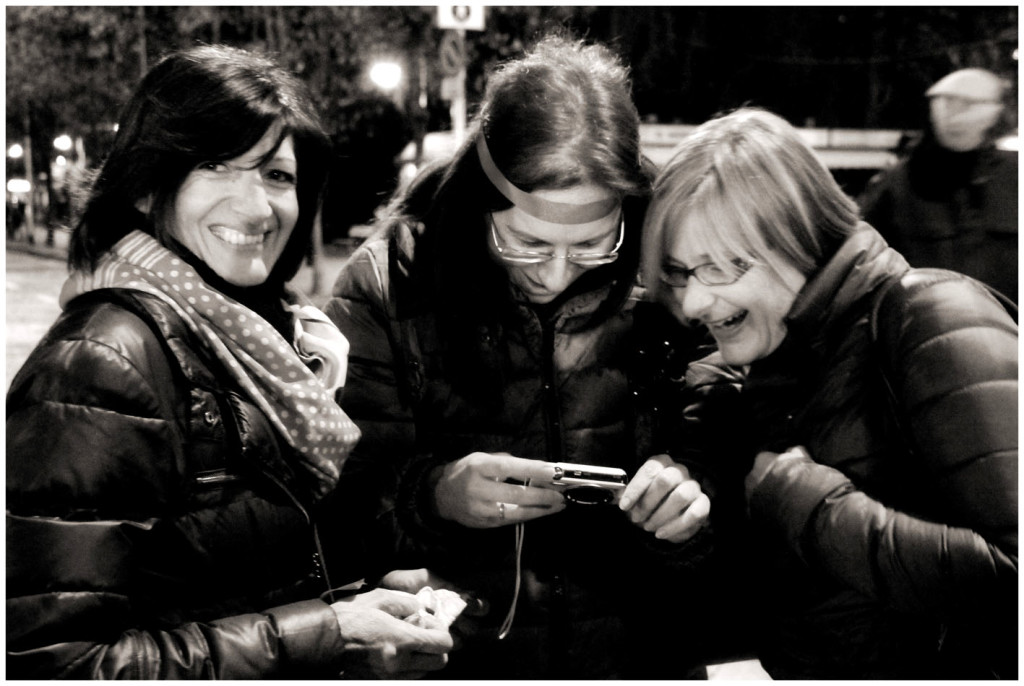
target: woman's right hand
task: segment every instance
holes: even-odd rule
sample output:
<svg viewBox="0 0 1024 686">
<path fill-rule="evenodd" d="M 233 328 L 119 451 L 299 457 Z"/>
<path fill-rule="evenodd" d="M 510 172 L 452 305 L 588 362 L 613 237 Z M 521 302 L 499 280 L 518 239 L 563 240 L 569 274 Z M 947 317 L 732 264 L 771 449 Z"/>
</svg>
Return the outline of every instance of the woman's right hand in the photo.
<svg viewBox="0 0 1024 686">
<path fill-rule="evenodd" d="M 528 484 L 552 484 L 555 471 L 553 463 L 515 457 L 505 454 L 494 454 L 477 452 L 435 469 L 434 501 L 438 514 L 443 518 L 473 528 L 490 528 L 526 521 L 559 512 L 567 506 L 563 497 L 557 490 Z M 505 483 L 510 479 L 519 483 Z"/>
<path fill-rule="evenodd" d="M 420 613 L 423 605 L 413 594 L 379 588 L 332 604 L 345 646 L 344 677 L 362 679 L 370 678 L 415 679 L 447 665 L 448 653 L 453 647 L 453 638 L 447 629 L 417 626 L 403 619 Z"/>
</svg>

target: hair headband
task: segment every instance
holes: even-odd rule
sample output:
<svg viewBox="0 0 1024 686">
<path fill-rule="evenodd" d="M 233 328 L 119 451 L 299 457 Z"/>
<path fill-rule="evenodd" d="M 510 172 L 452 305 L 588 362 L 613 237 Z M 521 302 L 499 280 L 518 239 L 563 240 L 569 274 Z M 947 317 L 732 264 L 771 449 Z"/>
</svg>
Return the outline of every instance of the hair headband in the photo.
<svg viewBox="0 0 1024 686">
<path fill-rule="evenodd" d="M 483 132 L 478 135 L 476 147 L 482 168 L 492 185 L 507 199 L 520 209 L 532 216 L 547 222 L 572 225 L 589 223 L 605 217 L 617 210 L 620 204 L 619 198 L 613 196 L 605 199 L 579 204 L 560 202 L 544 199 L 520 189 L 510 182 L 499 170 L 490 154 Z"/>
</svg>

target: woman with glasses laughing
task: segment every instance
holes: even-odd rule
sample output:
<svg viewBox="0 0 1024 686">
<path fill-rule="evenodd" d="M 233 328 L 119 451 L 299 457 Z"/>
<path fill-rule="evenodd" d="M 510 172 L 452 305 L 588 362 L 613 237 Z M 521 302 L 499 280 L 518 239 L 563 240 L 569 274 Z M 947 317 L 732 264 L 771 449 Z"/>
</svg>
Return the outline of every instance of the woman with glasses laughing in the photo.
<svg viewBox="0 0 1024 686">
<path fill-rule="evenodd" d="M 981 284 L 950 270 L 914 269 L 869 226 L 795 128 L 770 112 L 748 107 L 706 122 L 681 143 L 656 182 L 645 226 L 644 271 L 646 282 L 660 286 L 660 298 L 679 319 L 710 330 L 726 363 L 747 370 L 742 396 L 750 414 L 733 416 L 734 432 L 750 439 L 744 486 L 753 535 L 745 566 L 760 611 L 758 657 L 774 679 L 943 679 L 1017 677 L 1017 326 L 1011 313 Z"/>
<path fill-rule="evenodd" d="M 393 204 L 391 216 L 345 265 L 326 311 L 350 339 L 350 373 L 342 404 L 364 436 L 347 467 L 348 500 L 379 565 L 360 571 L 370 578 L 386 569 L 430 569 L 413 576 L 464 590 L 478 600 L 452 627 L 462 645 L 441 678 L 541 678 L 680 677 L 702 662 L 686 625 L 665 633 L 663 613 L 680 590 L 696 584 L 707 542 L 708 497 L 687 466 L 667 455 L 656 421 L 684 398 L 658 395 L 641 372 L 673 352 L 681 373 L 696 352 L 695 338 L 673 342 L 660 333 L 658 350 L 644 348 L 638 326 L 639 229 L 652 175 L 639 150 L 639 118 L 631 99 L 628 72 L 606 47 L 553 36 L 493 73 L 466 142 L 445 165 L 428 169 Z M 577 480 L 590 486 L 579 491 L 563 485 Z M 659 639 L 675 647 L 656 650 Z M 403 584 L 394 574 L 384 583 Z"/>
</svg>

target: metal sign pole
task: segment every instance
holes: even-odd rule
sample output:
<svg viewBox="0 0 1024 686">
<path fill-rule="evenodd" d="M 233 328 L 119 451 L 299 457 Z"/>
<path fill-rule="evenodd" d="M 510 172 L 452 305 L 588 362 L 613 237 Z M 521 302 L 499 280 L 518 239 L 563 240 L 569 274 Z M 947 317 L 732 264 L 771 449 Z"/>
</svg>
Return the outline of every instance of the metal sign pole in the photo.
<svg viewBox="0 0 1024 686">
<path fill-rule="evenodd" d="M 484 31 L 485 24 L 483 7 L 471 5 L 458 6 L 452 5 L 438 5 L 437 27 L 449 30 L 442 42 L 440 54 L 441 67 L 445 77 L 442 89 L 445 98 L 450 100 L 450 113 L 454 143 L 457 148 L 465 139 L 467 126 L 466 71 L 466 30 Z"/>
<path fill-rule="evenodd" d="M 456 82 L 450 110 L 453 127 L 453 134 L 455 146 L 457 149 L 465 139 L 466 131 L 467 108 L 466 101 L 466 71 L 465 58 L 460 63 L 458 71 L 454 78 Z M 460 55 L 465 55 L 465 29 L 455 29 Z"/>
</svg>

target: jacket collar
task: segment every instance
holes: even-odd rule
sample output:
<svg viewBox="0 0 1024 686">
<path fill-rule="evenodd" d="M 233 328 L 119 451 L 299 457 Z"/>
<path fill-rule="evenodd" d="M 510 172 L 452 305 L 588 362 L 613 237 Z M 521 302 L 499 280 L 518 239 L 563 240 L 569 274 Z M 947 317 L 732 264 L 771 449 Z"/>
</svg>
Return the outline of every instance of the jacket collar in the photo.
<svg viewBox="0 0 1024 686">
<path fill-rule="evenodd" d="M 554 302 L 544 311 L 548 316 L 544 319 L 553 325 L 556 331 L 568 333 L 572 333 L 588 329 L 594 322 L 594 317 L 598 315 L 613 289 L 613 283 L 607 283 L 599 288 L 583 291 L 576 294 L 568 294 L 564 300 Z M 509 287 L 520 312 L 527 311 L 536 316 L 541 311 L 530 303 L 528 299 L 515 285 L 509 282 Z M 613 310 L 617 312 L 631 310 L 635 303 L 643 298 L 643 290 L 638 284 L 630 290 L 624 303 Z"/>
<path fill-rule="evenodd" d="M 891 248 L 876 230 L 863 222 L 847 238 L 829 261 L 807 281 L 795 300 L 787 317 L 789 336 L 804 340 L 815 340 L 839 320 L 845 318 L 851 307 L 893 275 L 901 274 L 910 268 L 904 257 Z"/>
</svg>

